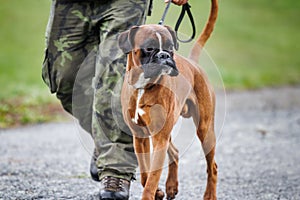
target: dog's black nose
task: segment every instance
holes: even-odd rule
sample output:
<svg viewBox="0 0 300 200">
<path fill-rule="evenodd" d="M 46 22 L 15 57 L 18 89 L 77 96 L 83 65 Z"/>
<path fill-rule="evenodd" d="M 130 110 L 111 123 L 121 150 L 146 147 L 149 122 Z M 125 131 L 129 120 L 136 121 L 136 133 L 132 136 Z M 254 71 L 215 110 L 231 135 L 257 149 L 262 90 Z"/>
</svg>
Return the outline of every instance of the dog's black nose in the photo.
<svg viewBox="0 0 300 200">
<path fill-rule="evenodd" d="M 157 53 L 156 56 L 158 59 L 167 59 L 171 58 L 170 54 L 166 52 L 162 51 L 161 51 Z"/>
</svg>

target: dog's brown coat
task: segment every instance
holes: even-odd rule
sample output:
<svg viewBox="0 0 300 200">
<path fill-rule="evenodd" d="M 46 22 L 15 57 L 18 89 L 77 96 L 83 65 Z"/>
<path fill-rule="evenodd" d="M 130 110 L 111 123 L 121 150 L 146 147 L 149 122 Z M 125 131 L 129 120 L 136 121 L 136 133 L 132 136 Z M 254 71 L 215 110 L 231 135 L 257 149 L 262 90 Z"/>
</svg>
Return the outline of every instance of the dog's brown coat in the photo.
<svg viewBox="0 0 300 200">
<path fill-rule="evenodd" d="M 141 73 L 140 52 L 137 47 L 144 39 L 149 27 L 154 30 L 161 33 L 165 37 L 169 38 L 175 36 L 166 33 L 167 28 L 163 26 L 153 25 L 146 25 L 134 28 L 134 39 L 135 45 L 128 55 L 127 71 L 124 80 L 121 97 L 124 120 L 130 128 L 134 135 L 134 145 L 138 160 L 141 173 L 141 182 L 144 188 L 142 200 L 163 199 L 163 192 L 157 189 L 162 170 L 163 164 L 167 153 L 169 157 L 169 169 L 166 184 L 166 191 L 168 199 L 173 199 L 178 191 L 178 151 L 171 140 L 171 132 L 177 120 L 180 116 L 187 117 L 192 117 L 197 128 L 197 135 L 202 144 L 203 150 L 206 156 L 207 166 L 207 184 L 204 199 L 216 200 L 217 166 L 214 160 L 215 148 L 214 118 L 215 108 L 215 95 L 205 73 L 195 64 L 198 60 L 202 48 L 212 32 L 214 24 L 216 20 L 218 7 L 217 0 L 212 0 L 212 7 L 209 20 L 204 30 L 198 39 L 191 52 L 190 60 L 175 54 L 174 59 L 180 75 L 174 77 L 166 76 L 161 76 L 159 80 L 152 80 L 156 83 L 149 88 L 143 88 L 143 93 L 138 102 L 138 89 L 133 86 L 138 80 Z M 150 159 L 150 145 L 149 136 L 152 137 L 153 148 L 154 152 Z M 136 108 L 142 109 L 143 113 L 137 113 Z M 137 121 L 133 120 L 137 117 Z"/>
</svg>

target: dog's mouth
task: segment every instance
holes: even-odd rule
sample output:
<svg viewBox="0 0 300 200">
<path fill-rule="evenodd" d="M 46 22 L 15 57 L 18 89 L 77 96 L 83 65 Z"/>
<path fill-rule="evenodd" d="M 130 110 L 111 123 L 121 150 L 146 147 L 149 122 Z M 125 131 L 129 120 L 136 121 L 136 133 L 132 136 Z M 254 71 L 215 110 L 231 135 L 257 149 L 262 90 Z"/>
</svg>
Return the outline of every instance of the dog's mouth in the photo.
<svg viewBox="0 0 300 200">
<path fill-rule="evenodd" d="M 149 63 L 142 65 L 142 68 L 144 72 L 144 78 L 147 79 L 157 78 L 162 75 L 177 76 L 179 73 L 175 65 L 171 64 L 164 64 L 152 63 Z"/>
<path fill-rule="evenodd" d="M 179 73 L 174 60 L 173 57 L 173 52 L 163 51 L 161 51 L 153 49 L 152 51 L 148 52 L 148 56 L 143 58 L 142 61 L 142 68 L 144 72 L 144 78 L 157 78 L 162 75 L 177 76 Z"/>
</svg>

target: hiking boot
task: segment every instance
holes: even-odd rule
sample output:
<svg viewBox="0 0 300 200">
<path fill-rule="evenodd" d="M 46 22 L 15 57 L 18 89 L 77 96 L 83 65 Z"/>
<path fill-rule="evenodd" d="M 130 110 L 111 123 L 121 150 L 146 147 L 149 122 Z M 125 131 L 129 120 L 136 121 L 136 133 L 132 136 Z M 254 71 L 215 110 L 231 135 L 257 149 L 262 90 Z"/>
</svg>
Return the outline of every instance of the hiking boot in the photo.
<svg viewBox="0 0 300 200">
<path fill-rule="evenodd" d="M 94 153 L 91 159 L 90 166 L 90 172 L 91 178 L 95 181 L 99 182 L 100 180 L 99 181 L 98 169 L 96 165 L 96 161 L 97 159 L 95 150 Z"/>
<path fill-rule="evenodd" d="M 130 181 L 128 181 L 124 179 L 107 176 L 108 177 L 104 177 L 100 182 L 100 200 L 127 200 L 129 199 L 129 195 Z"/>
</svg>

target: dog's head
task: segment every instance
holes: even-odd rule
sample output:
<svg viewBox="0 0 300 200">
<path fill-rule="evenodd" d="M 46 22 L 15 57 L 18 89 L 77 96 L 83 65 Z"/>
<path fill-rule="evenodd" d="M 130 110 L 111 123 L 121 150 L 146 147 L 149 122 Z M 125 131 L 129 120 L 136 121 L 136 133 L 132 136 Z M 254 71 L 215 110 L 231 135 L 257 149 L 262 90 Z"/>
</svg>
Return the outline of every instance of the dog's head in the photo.
<svg viewBox="0 0 300 200">
<path fill-rule="evenodd" d="M 129 30 L 124 32 L 119 35 L 119 45 L 124 53 L 129 54 L 128 58 L 127 67 L 127 71 L 130 71 L 130 83 L 137 88 L 145 87 L 149 83 L 155 83 L 163 75 L 176 76 L 178 75 L 178 71 L 173 57 L 174 55 L 173 51 L 178 49 L 178 43 L 176 39 L 175 32 L 166 26 L 156 25 L 145 25 L 141 26 L 134 26 Z"/>
</svg>

